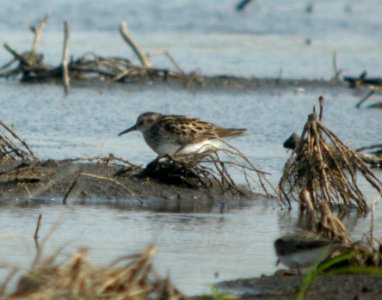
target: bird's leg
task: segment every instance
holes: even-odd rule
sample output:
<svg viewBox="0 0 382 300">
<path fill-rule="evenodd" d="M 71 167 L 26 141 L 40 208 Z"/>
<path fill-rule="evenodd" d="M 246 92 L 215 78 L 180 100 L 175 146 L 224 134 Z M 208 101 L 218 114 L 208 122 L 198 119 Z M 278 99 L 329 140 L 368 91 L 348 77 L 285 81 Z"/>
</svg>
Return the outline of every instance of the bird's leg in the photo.
<svg viewBox="0 0 382 300">
<path fill-rule="evenodd" d="M 173 155 L 173 157 L 177 157 L 175 156 L 180 155 L 180 152 L 184 150 L 186 146 L 187 145 L 183 145 L 179 147 Z"/>
</svg>

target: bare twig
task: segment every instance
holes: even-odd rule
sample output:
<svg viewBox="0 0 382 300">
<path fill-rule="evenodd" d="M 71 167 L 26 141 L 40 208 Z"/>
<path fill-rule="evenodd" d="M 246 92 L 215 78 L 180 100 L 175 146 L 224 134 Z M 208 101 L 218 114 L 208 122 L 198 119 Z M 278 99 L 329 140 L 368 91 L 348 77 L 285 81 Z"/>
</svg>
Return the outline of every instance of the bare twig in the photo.
<svg viewBox="0 0 382 300">
<path fill-rule="evenodd" d="M 9 44 L 5 43 L 4 46 L 4 48 L 14 56 L 14 58 L 18 60 L 22 63 L 28 66 L 30 66 L 30 62 L 26 59 L 20 54 L 11 46 Z"/>
<path fill-rule="evenodd" d="M 37 240 L 38 240 L 38 236 L 41 224 L 42 214 L 40 213 L 38 217 L 38 219 L 34 235 L 34 239 Z"/>
<path fill-rule="evenodd" d="M 161 55 L 165 55 L 167 57 L 177 70 L 179 72 L 183 74 L 185 74 L 185 73 L 177 62 L 171 54 L 166 50 L 160 50 L 162 51 L 157 51 L 148 53 L 147 56 L 148 57 L 156 56 Z"/>
<path fill-rule="evenodd" d="M 139 168 L 139 166 L 133 163 L 128 160 L 118 157 L 117 157 L 112 154 L 109 154 L 111 155 L 105 157 L 103 156 L 87 157 L 89 158 L 84 157 L 69 159 L 65 159 L 65 161 L 73 162 L 76 161 L 95 161 L 109 164 L 110 163 L 113 161 L 121 162 L 122 163 L 128 165 L 133 168 Z"/>
<path fill-rule="evenodd" d="M 81 176 L 81 173 L 79 173 L 75 178 L 70 186 L 68 190 L 65 194 L 63 198 L 62 202 L 65 206 L 67 203 L 67 199 L 74 188 L 76 186 L 80 176 Z"/>
<path fill-rule="evenodd" d="M 151 65 L 149 61 L 144 53 L 137 44 L 130 36 L 128 30 L 126 22 L 122 21 L 119 29 L 122 36 L 125 41 L 132 49 L 137 56 L 141 63 L 144 67 L 151 67 Z"/>
<path fill-rule="evenodd" d="M 4 128 L 12 137 L 23 145 L 26 150 L 21 149 L 14 144 L 14 142 L 5 136 L 0 135 L 0 153 L 3 157 L 1 158 L 4 158 L 4 156 L 8 156 L 14 154 L 13 157 L 15 159 L 32 159 L 32 160 L 36 159 L 36 158 L 31 150 L 25 141 L 22 140 L 14 131 L 1 121 L 0 122 L 0 127 Z"/>
<path fill-rule="evenodd" d="M 112 178 L 94 174 L 90 173 L 82 172 L 80 173 L 79 173 L 77 177 L 76 177 L 66 193 L 62 201 L 64 203 L 62 204 L 67 204 L 67 199 L 73 190 L 74 188 L 78 183 L 79 179 L 81 176 L 94 178 L 111 182 L 121 187 L 125 190 L 141 204 L 143 204 L 142 202 L 133 191 L 128 188 L 128 187 L 117 180 Z"/>
<path fill-rule="evenodd" d="M 65 20 L 64 25 L 64 40 L 63 57 L 62 61 L 63 77 L 63 82 L 65 90 L 65 95 L 69 95 L 70 83 L 69 73 L 68 66 L 69 46 L 70 28 L 69 22 Z"/>
<path fill-rule="evenodd" d="M 334 74 L 332 78 L 332 82 L 338 82 L 343 71 L 342 70 L 338 68 L 337 61 L 337 54 L 335 51 L 333 54 L 332 62 L 333 66 L 333 70 Z"/>
<path fill-rule="evenodd" d="M 367 100 L 373 95 L 375 94 L 375 90 L 373 89 L 371 89 L 366 96 L 365 96 L 356 104 L 356 108 L 360 108 L 363 103 Z"/>
<path fill-rule="evenodd" d="M 49 18 L 50 18 L 50 14 L 46 14 L 44 17 L 37 26 L 33 25 L 30 26 L 30 30 L 34 33 L 34 39 L 32 47 L 32 52 L 36 52 L 40 41 L 42 32 L 46 25 Z"/>
</svg>

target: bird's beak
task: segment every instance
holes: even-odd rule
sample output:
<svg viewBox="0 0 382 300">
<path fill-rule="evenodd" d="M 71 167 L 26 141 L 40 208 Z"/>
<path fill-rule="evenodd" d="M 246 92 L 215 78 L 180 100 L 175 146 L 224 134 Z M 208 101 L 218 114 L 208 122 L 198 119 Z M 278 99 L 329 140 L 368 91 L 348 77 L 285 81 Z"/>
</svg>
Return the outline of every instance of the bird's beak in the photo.
<svg viewBox="0 0 382 300">
<path fill-rule="evenodd" d="M 119 133 L 118 136 L 120 136 L 129 132 L 137 130 L 137 126 L 135 125 Z"/>
</svg>

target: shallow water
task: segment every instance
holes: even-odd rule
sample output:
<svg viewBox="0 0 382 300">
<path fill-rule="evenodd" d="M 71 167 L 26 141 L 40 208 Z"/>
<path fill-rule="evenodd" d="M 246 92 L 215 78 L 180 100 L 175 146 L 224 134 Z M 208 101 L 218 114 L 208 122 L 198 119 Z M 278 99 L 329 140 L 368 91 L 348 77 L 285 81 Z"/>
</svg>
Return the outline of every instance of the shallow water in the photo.
<svg viewBox="0 0 382 300">
<path fill-rule="evenodd" d="M 377 38 L 382 28 L 380 18 L 381 2 L 367 0 L 367 5 L 344 1 L 319 1 L 312 16 L 304 13 L 305 1 L 290 1 L 286 7 L 279 1 L 258 1 L 244 13 L 238 14 L 233 9 L 235 1 L 154 1 L 112 1 L 105 6 L 93 1 L 39 1 L 31 7 L 28 1 L 3 1 L 0 12 L 1 42 L 12 42 L 17 49 L 30 48 L 31 36 L 25 29 L 29 23 L 51 9 L 55 16 L 44 33 L 41 48 L 49 62 L 57 64 L 61 56 L 62 39 L 60 22 L 68 17 L 72 25 L 72 53 L 78 55 L 90 50 L 102 55 L 130 55 L 115 29 L 120 19 L 126 19 L 133 34 L 145 50 L 168 49 L 186 71 L 199 70 L 204 74 L 229 74 L 245 76 L 277 77 L 282 67 L 284 77 L 329 79 L 332 75 L 331 59 L 333 51 L 338 51 L 339 65 L 347 73 L 358 74 L 366 68 L 370 75 L 380 75 L 382 40 Z M 114 154 L 144 165 L 155 156 L 137 132 L 118 138 L 117 133 L 133 124 L 137 116 L 144 111 L 191 115 L 228 127 L 248 128 L 248 136 L 231 141 L 259 168 L 271 173 L 270 181 L 277 183 L 288 155 L 281 145 L 292 132 L 300 132 L 319 95 L 326 98 L 324 121 L 341 139 L 355 148 L 379 142 L 382 127 L 380 110 L 355 109 L 355 103 L 363 96 L 344 89 L 296 91 L 292 89 L 275 91 L 220 91 L 110 84 L 107 88 L 73 88 L 69 97 L 65 98 L 61 86 L 44 84 L 32 85 L 0 81 L 0 119 L 14 128 L 29 144 L 38 157 L 58 159 Z M 169 272 L 175 284 L 188 295 L 208 292 L 210 283 L 222 280 L 269 274 L 275 271 L 275 258 L 272 244 L 275 237 L 294 231 L 298 216 L 281 210 L 274 201 L 261 201 L 250 207 L 223 212 L 176 214 L 123 210 L 104 206 L 76 207 L 44 206 L 32 208 L 0 207 L 0 262 L 15 263 L 26 268 L 34 254 L 33 234 L 38 214 L 43 213 L 42 237 L 58 222 L 62 223 L 49 241 L 48 253 L 64 245 L 67 253 L 79 246 L 89 247 L 92 260 L 103 263 L 122 255 L 143 250 L 148 244 L 155 243 L 159 251 L 154 264 L 163 275 Z M 351 215 L 345 221 L 358 238 L 369 229 L 369 219 Z M 382 210 L 378 206 L 376 218 L 376 234 L 382 234 Z M 364 189 L 370 201 L 376 195 L 370 189 Z M 312 46 L 303 45 L 306 37 L 312 37 Z M 163 58 L 154 58 L 156 64 L 168 64 Z M 352 6 L 352 13 L 344 11 L 346 4 Z M 9 58 L 1 55 L 0 64 Z M 381 171 L 375 171 L 381 179 Z"/>
<path fill-rule="evenodd" d="M 129 87 L 100 89 L 74 88 L 69 98 L 62 98 L 61 87 L 49 85 L 26 85 L 0 82 L 2 93 L 0 119 L 9 124 L 28 142 L 38 157 L 59 159 L 77 156 L 87 157 L 112 153 L 143 164 L 154 158 L 154 154 L 146 145 L 138 132 L 118 138 L 117 133 L 132 124 L 139 113 L 148 110 L 193 115 L 227 126 L 247 127 L 249 131 L 248 136 L 231 142 L 247 154 L 258 168 L 272 173 L 270 180 L 276 185 L 288 154 L 282 146 L 283 141 L 294 131 L 300 132 L 307 117 L 316 101 L 317 95 L 323 93 L 326 99 L 325 123 L 342 139 L 355 147 L 371 144 L 378 140 L 381 132 L 380 111 L 369 109 L 354 109 L 357 98 L 347 91 L 311 91 L 300 95 L 287 90 L 279 94 L 248 92 L 236 94 L 229 92 L 196 91 L 159 87 L 145 88 L 139 91 L 130 91 Z M 121 210 L 110 207 L 77 207 L 44 206 L 37 208 L 1 208 L 0 213 L 1 240 L 0 255 L 4 261 L 13 262 L 25 267 L 34 255 L 34 245 L 32 237 L 38 213 L 43 213 L 42 237 L 60 219 L 62 224 L 49 242 L 48 252 L 65 245 L 67 253 L 79 246 L 85 246 L 91 248 L 90 257 L 97 262 L 107 262 L 119 255 L 143 250 L 148 244 L 155 243 L 160 251 L 154 263 L 162 274 L 169 272 L 175 284 L 183 291 L 190 294 L 209 292 L 209 285 L 217 281 L 272 273 L 275 269 L 273 242 L 276 237 L 294 231 L 297 217 L 281 210 L 273 201 L 265 202 L 261 201 L 250 207 L 230 211 L 220 214 L 218 209 L 211 213 L 174 214 Z M 358 219 L 354 215 L 347 220 L 354 234 L 359 237 L 369 229 L 368 219 Z M 377 234 L 381 232 L 382 219 L 378 208 L 376 222 Z M 368 199 L 372 199 L 376 194 L 367 188 Z M 378 177 L 382 177 L 381 171 L 377 171 Z"/>
<path fill-rule="evenodd" d="M 339 68 L 343 70 L 344 74 L 357 75 L 367 69 L 369 76 L 379 76 L 382 63 L 380 56 L 382 45 L 380 34 L 382 27 L 380 15 L 382 3 L 377 0 L 358 2 L 347 0 L 332 1 L 324 0 L 315 3 L 313 14 L 308 14 L 304 11 L 309 1 L 291 0 L 286 4 L 283 0 L 257 1 L 241 14 L 233 9 L 238 0 L 208 1 L 198 0 L 194 1 L 180 0 L 164 1 L 146 0 L 142 1 L 116 0 L 105 3 L 91 1 L 61 0 L 55 1 L 41 0 L 31 3 L 26 0 L 15 1 L 2 0 L 0 14 L 0 43 L 9 42 L 21 51 L 31 48 L 32 37 L 27 28 L 31 23 L 40 18 L 47 12 L 52 12 L 52 17 L 43 34 L 40 46 L 47 62 L 56 65 L 61 58 L 63 38 L 63 20 L 69 20 L 71 24 L 71 35 L 70 52 L 76 56 L 89 52 L 111 56 L 132 56 L 131 52 L 121 39 L 117 29 L 120 21 L 125 20 L 129 26 L 131 34 L 145 51 L 149 52 L 166 49 L 173 55 L 183 69 L 187 71 L 198 71 L 204 74 L 232 74 L 241 76 L 278 77 L 282 69 L 282 76 L 288 78 L 323 78 L 330 79 L 333 75 L 332 59 L 333 53 L 337 52 Z M 155 57 L 151 60 L 157 65 L 170 65 L 164 57 Z M 0 56 L 0 64 L 9 58 L 8 54 Z M 312 41 L 307 46 L 306 39 Z"/>
</svg>

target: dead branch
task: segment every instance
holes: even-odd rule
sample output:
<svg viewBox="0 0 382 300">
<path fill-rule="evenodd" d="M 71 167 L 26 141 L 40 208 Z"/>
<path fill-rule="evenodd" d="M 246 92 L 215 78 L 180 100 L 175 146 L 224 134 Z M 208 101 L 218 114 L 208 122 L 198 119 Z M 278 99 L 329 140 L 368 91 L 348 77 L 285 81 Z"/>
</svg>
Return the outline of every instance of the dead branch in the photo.
<svg viewBox="0 0 382 300">
<path fill-rule="evenodd" d="M 366 96 L 365 96 L 360 100 L 359 101 L 356 105 L 356 108 L 360 108 L 363 103 L 367 101 L 370 97 L 374 95 L 376 91 L 373 89 L 371 90 L 370 90 Z"/>
<path fill-rule="evenodd" d="M 69 46 L 70 26 L 68 21 L 64 21 L 64 40 L 63 57 L 62 61 L 63 77 L 63 82 L 66 96 L 69 95 L 70 82 L 68 66 Z"/>
<path fill-rule="evenodd" d="M 27 66 L 29 66 L 31 65 L 29 61 L 22 55 L 19 54 L 13 47 L 6 43 L 5 42 L 4 47 L 5 49 L 13 55 L 15 59 L 17 59 L 21 63 Z"/>
<path fill-rule="evenodd" d="M 3 65 L 0 69 L 0 78 L 13 78 L 20 77 L 22 81 L 26 82 L 62 79 L 65 91 L 65 95 L 69 95 L 70 85 L 70 80 L 74 78 L 89 79 L 98 78 L 99 80 L 116 81 L 140 81 L 158 79 L 166 81 L 170 78 L 178 80 L 184 80 L 188 84 L 195 82 L 202 83 L 202 80 L 196 74 L 185 74 L 173 57 L 166 50 L 164 53 L 168 59 L 172 62 L 177 71 L 172 71 L 168 69 L 158 68 L 152 67 L 147 57 L 128 33 L 126 23 L 122 22 L 120 28 L 120 32 L 122 36 L 138 57 L 141 65 L 133 65 L 129 59 L 125 58 L 98 56 L 92 53 L 87 53 L 77 59 L 72 59 L 69 63 L 69 41 L 70 29 L 68 21 L 64 23 L 64 41 L 61 65 L 53 67 L 42 64 L 43 55 L 36 52 L 43 28 L 46 27 L 47 15 L 38 26 L 32 26 L 31 29 L 35 34 L 35 39 L 32 47 L 34 50 L 23 53 L 19 53 L 8 44 L 4 45 L 5 49 L 13 55 L 13 59 Z"/>
<path fill-rule="evenodd" d="M 148 53 L 147 56 L 148 57 L 156 56 L 161 55 L 165 55 L 170 61 L 178 71 L 179 72 L 183 74 L 185 74 L 185 73 L 177 62 L 171 54 L 166 50 L 160 50 L 162 51 L 157 51 Z"/>
<path fill-rule="evenodd" d="M 30 30 L 34 33 L 34 39 L 32 47 L 32 52 L 37 52 L 37 50 L 41 37 L 42 32 L 46 26 L 48 19 L 49 21 L 50 15 L 51 14 L 46 14 L 44 17 L 37 26 L 33 25 L 30 26 Z"/>
<path fill-rule="evenodd" d="M 131 48 L 137 56 L 143 66 L 146 67 L 150 68 L 151 66 L 150 62 L 149 61 L 144 53 L 137 44 L 130 36 L 128 32 L 127 26 L 126 22 L 122 21 L 120 25 L 120 32 L 122 36 L 125 41 Z"/>
</svg>

